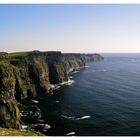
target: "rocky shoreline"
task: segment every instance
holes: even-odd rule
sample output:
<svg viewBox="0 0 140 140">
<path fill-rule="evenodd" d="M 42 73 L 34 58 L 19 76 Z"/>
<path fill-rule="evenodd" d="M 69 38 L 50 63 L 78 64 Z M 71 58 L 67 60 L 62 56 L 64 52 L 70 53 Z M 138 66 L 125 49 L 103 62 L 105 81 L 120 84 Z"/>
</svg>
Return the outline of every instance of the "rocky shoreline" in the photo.
<svg viewBox="0 0 140 140">
<path fill-rule="evenodd" d="M 20 129 L 25 130 L 38 131 L 42 133 L 46 134 L 47 130 L 51 128 L 51 126 L 45 123 L 45 121 L 43 120 L 41 112 L 39 106 L 38 108 L 39 100 L 38 102 L 37 98 L 30 98 L 32 97 L 28 98 L 21 102 L 19 106 L 21 118 L 21 124 L 22 128 Z"/>
<path fill-rule="evenodd" d="M 38 132 L 40 132 L 46 135 L 47 135 L 48 128 L 49 129 L 51 129 L 51 126 L 49 124 L 45 123 L 45 121 L 42 116 L 41 111 L 38 105 L 39 105 L 39 103 L 40 97 L 29 97 L 27 98 L 22 100 L 19 104 L 20 113 L 21 119 L 21 130 L 40 131 Z M 80 71 L 80 69 L 75 70 L 69 71 L 69 75 L 72 75 L 68 78 L 69 80 L 67 81 L 59 84 L 53 85 L 52 84 L 52 89 L 49 96 L 53 96 L 53 91 L 60 89 L 61 87 L 66 85 L 70 85 L 75 82 L 71 79 L 73 74 Z M 59 101 L 56 101 L 56 103 L 59 103 Z M 83 67 L 80 68 L 83 69 Z"/>
</svg>

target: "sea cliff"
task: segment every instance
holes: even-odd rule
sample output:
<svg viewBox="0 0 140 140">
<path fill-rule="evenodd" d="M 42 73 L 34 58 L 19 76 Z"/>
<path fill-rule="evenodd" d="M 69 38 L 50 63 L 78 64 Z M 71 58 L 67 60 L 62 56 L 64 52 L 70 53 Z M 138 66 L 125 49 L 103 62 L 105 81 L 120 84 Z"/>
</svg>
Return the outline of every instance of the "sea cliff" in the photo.
<svg viewBox="0 0 140 140">
<path fill-rule="evenodd" d="M 66 82 L 69 80 L 69 73 L 75 71 L 85 68 L 86 62 L 93 61 L 102 60 L 103 58 L 101 55 L 97 54 L 84 54 L 68 53 L 62 54 L 62 53 L 58 51 L 54 52 L 47 52 L 34 51 L 30 52 L 26 52 L 12 53 L 10 54 L 3 52 L 0 53 L 0 115 L 0 127 L 21 129 L 20 116 L 20 114 L 19 109 L 17 105 L 17 102 L 23 100 L 23 99 L 48 94 L 54 90 L 54 86 L 52 85 L 55 85 Z"/>
</svg>

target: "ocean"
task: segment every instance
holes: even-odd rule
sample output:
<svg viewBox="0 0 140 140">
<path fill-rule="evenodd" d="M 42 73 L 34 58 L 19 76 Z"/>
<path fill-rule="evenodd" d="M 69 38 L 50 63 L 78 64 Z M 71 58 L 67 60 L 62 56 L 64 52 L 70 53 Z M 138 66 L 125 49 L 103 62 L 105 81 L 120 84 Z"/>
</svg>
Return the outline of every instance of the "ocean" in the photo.
<svg viewBox="0 0 140 140">
<path fill-rule="evenodd" d="M 43 119 L 52 127 L 47 131 L 47 135 L 54 136 L 64 136 L 68 135 L 83 136 L 135 136 L 140 135 L 140 54 L 102 54 L 105 60 L 96 62 L 90 62 L 86 64 L 86 68 L 76 73 L 69 75 L 74 82 L 71 84 L 63 86 L 59 89 L 54 92 L 54 94 L 40 99 L 40 108 L 42 113 Z"/>
</svg>

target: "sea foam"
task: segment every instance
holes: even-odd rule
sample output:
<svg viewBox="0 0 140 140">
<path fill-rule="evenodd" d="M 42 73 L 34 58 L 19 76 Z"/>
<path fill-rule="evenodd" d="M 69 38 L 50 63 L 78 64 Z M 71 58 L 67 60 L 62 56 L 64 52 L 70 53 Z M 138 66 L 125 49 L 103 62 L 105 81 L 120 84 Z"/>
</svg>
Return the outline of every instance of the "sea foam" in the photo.
<svg viewBox="0 0 140 140">
<path fill-rule="evenodd" d="M 61 115 L 61 117 L 66 118 L 64 119 L 75 120 L 81 120 L 90 118 L 92 116 L 84 116 L 77 118 L 74 116 Z"/>
</svg>

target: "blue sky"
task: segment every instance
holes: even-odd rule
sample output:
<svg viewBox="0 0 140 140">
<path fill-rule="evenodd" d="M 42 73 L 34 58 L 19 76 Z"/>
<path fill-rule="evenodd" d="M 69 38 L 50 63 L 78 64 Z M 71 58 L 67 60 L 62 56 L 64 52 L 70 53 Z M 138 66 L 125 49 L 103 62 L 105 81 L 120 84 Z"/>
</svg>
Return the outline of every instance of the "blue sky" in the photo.
<svg viewBox="0 0 140 140">
<path fill-rule="evenodd" d="M 63 52 L 113 52 L 140 52 L 140 5 L 107 5 L 109 4 L 99 5 L 96 4 L 88 5 L 83 4 L 79 5 L 63 5 L 52 5 L 48 4 L 44 5 L 2 5 L 1 3 L 0 8 L 0 51 L 6 51 L 10 52 L 19 51 L 31 51 L 29 50 L 54 51 L 59 50 Z"/>
</svg>

